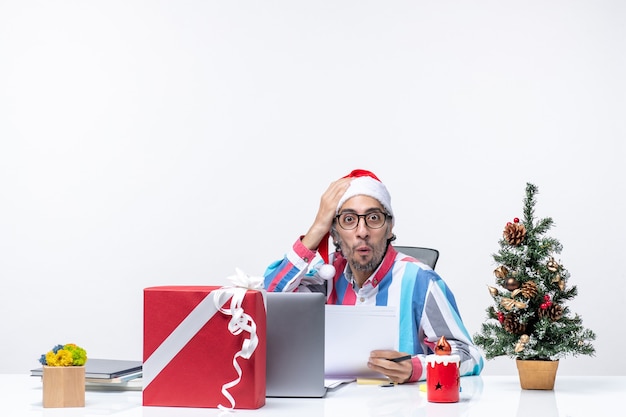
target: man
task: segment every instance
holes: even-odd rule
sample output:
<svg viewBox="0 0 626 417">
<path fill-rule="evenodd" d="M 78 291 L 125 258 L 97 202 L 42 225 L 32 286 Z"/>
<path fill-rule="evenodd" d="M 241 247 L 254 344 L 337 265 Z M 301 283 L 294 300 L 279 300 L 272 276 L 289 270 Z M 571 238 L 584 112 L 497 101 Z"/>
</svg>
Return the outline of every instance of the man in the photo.
<svg viewBox="0 0 626 417">
<path fill-rule="evenodd" d="M 419 381 L 426 378 L 425 356 L 432 353 L 439 338 L 443 335 L 452 347 L 452 353 L 461 357 L 460 375 L 478 375 L 483 368 L 483 359 L 462 322 L 453 294 L 436 272 L 421 262 L 395 251 L 391 244 L 395 237 L 393 233 L 394 220 L 390 195 L 386 187 L 373 173 L 363 170 L 354 170 L 348 175 L 332 183 L 322 196 L 317 214 L 307 233 L 298 239 L 283 259 L 270 265 L 265 273 L 265 286 L 268 291 L 325 291 L 328 304 L 399 306 L 400 351 L 378 350 L 371 352 L 367 367 L 386 376 L 392 381 L 398 383 Z M 333 239 L 336 250 L 330 257 L 328 251 L 329 235 Z M 389 359 L 412 355 L 411 360 L 396 362 Z M 315 257 L 317 251 L 323 260 Z"/>
</svg>

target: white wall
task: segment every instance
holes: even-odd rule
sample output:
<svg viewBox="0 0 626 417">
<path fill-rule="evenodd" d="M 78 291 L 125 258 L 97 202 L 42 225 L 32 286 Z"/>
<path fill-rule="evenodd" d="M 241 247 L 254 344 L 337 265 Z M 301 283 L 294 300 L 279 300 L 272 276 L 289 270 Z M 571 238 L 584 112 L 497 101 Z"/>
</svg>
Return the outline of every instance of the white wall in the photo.
<svg viewBox="0 0 626 417">
<path fill-rule="evenodd" d="M 626 3 L 617 0 L 491 1 L 474 2 L 389 0 L 381 1 L 33 1 L 0 1 L 0 335 L 0 372 L 26 372 L 37 365 L 39 355 L 58 343 L 78 342 L 93 357 L 141 359 L 143 287 L 168 284 L 223 285 L 236 267 L 257 276 L 309 227 L 326 184 L 357 167 L 373 170 L 392 191 L 398 243 L 434 246 L 442 251 L 437 269 L 455 291 L 463 317 L 472 333 L 478 330 L 491 299 L 485 286 L 494 282 L 492 258 L 505 223 L 521 213 L 526 181 L 539 186 L 537 217 L 551 216 L 557 224 L 550 233 L 565 246 L 560 258 L 580 293 L 569 305 L 597 335 L 597 356 L 563 359 L 559 371 L 566 374 L 626 374 L 626 361 L 613 362 L 613 354 L 623 345 L 624 250 L 626 98 Z M 487 363 L 485 374 L 514 374 L 514 361 L 504 357 Z"/>
</svg>

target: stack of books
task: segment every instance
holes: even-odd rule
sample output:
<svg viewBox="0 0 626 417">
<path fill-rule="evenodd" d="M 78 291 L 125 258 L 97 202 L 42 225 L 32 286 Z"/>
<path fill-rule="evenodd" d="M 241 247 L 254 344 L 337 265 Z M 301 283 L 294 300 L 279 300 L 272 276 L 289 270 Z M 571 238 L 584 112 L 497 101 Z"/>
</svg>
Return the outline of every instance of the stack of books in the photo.
<svg viewBox="0 0 626 417">
<path fill-rule="evenodd" d="M 142 386 L 141 382 L 142 372 L 142 361 L 127 360 L 107 359 L 88 358 L 85 367 L 85 380 L 86 388 L 136 389 L 140 390 Z M 37 376 L 42 377 L 43 373 L 43 368 L 31 369 L 31 376 Z"/>
</svg>

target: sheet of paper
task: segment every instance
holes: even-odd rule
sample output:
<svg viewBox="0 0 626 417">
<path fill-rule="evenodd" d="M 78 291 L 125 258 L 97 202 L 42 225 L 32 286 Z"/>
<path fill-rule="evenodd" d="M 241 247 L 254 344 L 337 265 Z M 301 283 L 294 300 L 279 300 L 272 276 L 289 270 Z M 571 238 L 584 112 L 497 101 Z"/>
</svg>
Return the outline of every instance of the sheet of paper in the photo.
<svg viewBox="0 0 626 417">
<path fill-rule="evenodd" d="M 393 307 L 373 306 L 353 306 L 327 305 L 325 312 L 325 372 L 326 378 L 337 378 L 380 377 L 381 374 L 373 372 L 366 366 L 371 350 L 386 349 L 398 350 L 398 331 L 397 308 Z"/>
<path fill-rule="evenodd" d="M 353 378 L 342 378 L 338 379 L 330 378 L 325 378 L 325 388 L 330 389 L 335 388 L 341 385 L 350 383 L 355 381 L 355 379 Z"/>
</svg>

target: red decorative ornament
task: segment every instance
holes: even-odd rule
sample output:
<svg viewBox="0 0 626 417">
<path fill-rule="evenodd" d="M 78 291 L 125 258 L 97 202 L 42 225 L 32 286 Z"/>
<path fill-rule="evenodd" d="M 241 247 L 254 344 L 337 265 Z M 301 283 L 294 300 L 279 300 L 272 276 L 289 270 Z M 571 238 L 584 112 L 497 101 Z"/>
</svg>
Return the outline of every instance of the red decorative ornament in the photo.
<svg viewBox="0 0 626 417">
<path fill-rule="evenodd" d="M 540 303 L 540 308 L 544 310 L 547 310 L 553 303 L 549 294 L 545 294 L 543 297 L 544 301 L 541 305 Z"/>
<path fill-rule="evenodd" d="M 503 323 L 504 319 L 504 314 L 502 312 L 498 311 L 497 313 L 498 321 L 501 323 Z"/>
<path fill-rule="evenodd" d="M 520 219 L 519 221 L 519 218 L 515 217 L 514 219 L 514 223 L 519 223 Z"/>
</svg>

